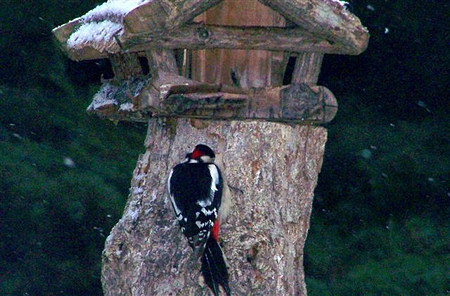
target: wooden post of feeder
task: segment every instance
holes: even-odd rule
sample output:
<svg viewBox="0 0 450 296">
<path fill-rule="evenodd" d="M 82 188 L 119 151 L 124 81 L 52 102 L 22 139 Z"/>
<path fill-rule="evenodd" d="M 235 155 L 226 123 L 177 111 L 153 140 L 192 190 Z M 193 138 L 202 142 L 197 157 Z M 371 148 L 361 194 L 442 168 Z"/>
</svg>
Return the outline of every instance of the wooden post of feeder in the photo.
<svg viewBox="0 0 450 296">
<path fill-rule="evenodd" d="M 133 176 L 131 193 L 121 220 L 113 229 L 107 240 L 103 257 L 102 281 L 105 295 L 209 295 L 209 290 L 199 279 L 199 273 L 188 264 L 190 248 L 178 230 L 166 192 L 166 179 L 171 168 L 199 143 L 207 144 L 215 150 L 229 185 L 233 202 L 229 216 L 222 226 L 223 249 L 228 259 L 230 276 L 230 286 L 234 295 L 306 295 L 303 267 L 303 250 L 309 224 L 313 195 L 321 165 L 327 132 L 325 128 L 307 125 L 292 125 L 259 121 L 211 121 L 193 122 L 188 119 L 150 119 L 146 143 L 146 152 L 140 156 Z M 247 87 L 280 85 L 287 61 L 285 53 L 221 49 L 208 52 L 193 52 L 192 74 L 194 79 L 206 82 L 233 84 Z M 248 20 L 253 25 L 283 25 L 283 17 L 255 1 L 246 1 L 246 6 L 235 0 L 225 1 L 201 17 L 206 23 L 244 25 Z M 315 84 L 319 72 L 321 54 L 301 54 L 298 58 L 292 81 Z"/>
</svg>

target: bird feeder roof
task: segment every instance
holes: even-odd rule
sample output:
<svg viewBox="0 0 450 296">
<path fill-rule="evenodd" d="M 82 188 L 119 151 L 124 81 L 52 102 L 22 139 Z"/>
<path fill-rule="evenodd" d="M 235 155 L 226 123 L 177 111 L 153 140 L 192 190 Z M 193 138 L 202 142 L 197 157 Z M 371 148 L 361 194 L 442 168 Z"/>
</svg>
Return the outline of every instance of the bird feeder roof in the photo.
<svg viewBox="0 0 450 296">
<path fill-rule="evenodd" d="M 54 35 L 71 59 L 80 60 L 104 58 L 111 54 L 142 51 L 147 47 L 188 48 L 194 49 L 207 48 L 228 48 L 221 40 L 214 40 L 214 33 L 218 28 L 211 28 L 213 34 L 207 34 L 203 40 L 188 40 L 180 41 L 178 37 L 187 35 L 191 32 L 202 32 L 200 27 L 191 25 L 195 17 L 221 2 L 221 0 L 186 0 L 182 1 L 164 0 L 109 0 L 80 17 L 58 27 L 53 30 Z M 277 28 L 272 31 L 268 28 L 252 28 L 256 31 L 241 38 L 256 36 L 261 32 L 267 36 L 283 36 L 277 42 L 277 48 L 269 47 L 268 50 L 280 50 L 296 52 L 306 51 L 339 54 L 358 54 L 364 51 L 367 47 L 369 36 L 367 29 L 363 27 L 359 19 L 345 8 L 344 2 L 335 0 L 257 0 L 280 14 L 295 25 L 284 30 Z M 247 49 L 264 49 L 264 44 L 256 48 L 253 39 L 246 43 Z M 231 35 L 239 33 L 238 27 L 233 30 L 226 29 L 225 34 Z M 160 40 L 168 41 L 162 44 Z"/>
</svg>

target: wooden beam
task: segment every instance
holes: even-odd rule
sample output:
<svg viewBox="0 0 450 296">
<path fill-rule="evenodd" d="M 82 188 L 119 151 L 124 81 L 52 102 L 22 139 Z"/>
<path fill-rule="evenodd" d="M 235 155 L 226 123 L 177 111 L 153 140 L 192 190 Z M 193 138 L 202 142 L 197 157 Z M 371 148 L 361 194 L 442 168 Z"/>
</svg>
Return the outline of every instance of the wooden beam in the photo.
<svg viewBox="0 0 450 296">
<path fill-rule="evenodd" d="M 175 49 L 179 48 L 196 49 L 229 48 L 227 49 L 244 49 L 299 52 L 318 52 L 330 54 L 357 54 L 360 52 L 339 43 L 334 43 L 311 35 L 301 28 L 257 27 L 221 26 L 216 25 L 194 24 L 178 28 L 176 31 L 168 32 L 163 34 L 151 32 L 135 34 L 125 34 L 118 36 L 118 40 L 123 50 L 129 52 L 142 51 L 154 48 L 166 48 Z"/>
<path fill-rule="evenodd" d="M 149 64 L 150 71 L 152 75 L 157 76 L 161 72 L 165 72 L 169 73 L 178 74 L 178 68 L 176 62 L 174 51 L 161 48 L 159 49 L 154 49 L 146 52 L 146 56 L 148 60 Z"/>
<path fill-rule="evenodd" d="M 172 8 L 169 13 L 168 19 L 165 28 L 168 30 L 173 30 L 186 23 L 193 20 L 194 18 L 210 8 L 215 6 L 224 0 L 184 0 L 180 1 L 172 0 L 159 0 L 167 7 Z"/>
<path fill-rule="evenodd" d="M 150 1 L 144 4 L 140 5 L 128 13 L 124 18 L 123 23 L 123 27 L 125 32 L 134 33 L 149 31 L 163 31 L 167 21 L 168 13 L 167 8 L 162 1 Z"/>
<path fill-rule="evenodd" d="M 126 33 L 134 34 L 148 32 L 160 33 L 166 31 L 172 31 L 186 23 L 193 20 L 197 16 L 212 7 L 224 0 L 154 0 L 147 3 L 140 5 L 128 13 L 124 19 L 124 28 Z"/>
<path fill-rule="evenodd" d="M 120 52 L 119 50 L 112 52 L 108 54 L 108 52 L 102 52 L 91 46 L 87 45 L 79 49 L 75 49 L 69 48 L 66 46 L 63 47 L 63 49 L 67 55 L 70 59 L 76 61 L 89 60 L 102 59 L 110 57 L 108 56 L 114 54 L 119 54 Z"/>
<path fill-rule="evenodd" d="M 88 112 L 96 113 L 100 116 L 116 120 L 137 121 L 141 122 L 150 117 L 170 117 L 216 120 L 260 120 L 306 124 L 322 124 L 330 122 L 334 117 L 337 111 L 337 101 L 333 94 L 326 88 L 322 86 L 312 86 L 305 84 L 296 84 L 279 87 L 252 88 L 247 90 L 230 87 L 225 85 L 200 83 L 180 77 L 177 84 L 174 76 L 160 78 L 160 82 L 149 80 L 134 80 L 130 82 L 125 82 L 118 86 L 109 83 L 105 83 L 88 108 Z M 154 86 L 164 80 L 170 83 Z"/>
<path fill-rule="evenodd" d="M 363 27 L 359 19 L 354 15 L 345 9 L 338 1 L 332 0 L 313 1 L 309 0 L 257 0 L 261 3 L 268 6 L 281 14 L 289 20 L 301 27 L 318 38 L 322 38 L 328 40 L 332 43 L 340 44 L 340 47 L 345 47 L 352 54 L 357 55 L 364 51 L 368 46 L 369 34 L 366 28 Z"/>
<path fill-rule="evenodd" d="M 307 122 L 319 124 L 329 123 L 336 115 L 338 108 L 337 100 L 330 90 L 323 86 L 313 86 L 305 84 L 293 84 L 281 90 L 280 89 L 281 107 L 281 117 L 285 120 L 289 119 L 296 122 Z"/>
<path fill-rule="evenodd" d="M 152 77 L 141 96 L 138 96 L 133 99 L 133 109 L 138 110 L 144 110 L 156 105 L 159 104 L 160 98 L 165 95 L 165 90 L 160 86 L 170 80 L 173 83 L 184 83 L 184 81 L 180 81 L 180 79 L 185 79 L 178 75 L 178 70 L 174 53 L 172 50 L 162 49 L 153 49 L 145 52 L 149 64 L 150 76 Z"/>
<path fill-rule="evenodd" d="M 282 86 L 287 66 L 289 60 L 290 54 L 289 52 L 272 52 L 272 54 L 270 62 L 271 86 Z"/>
<path fill-rule="evenodd" d="M 292 75 L 292 79 L 291 83 L 304 83 L 312 85 L 318 84 L 317 83 L 320 72 L 323 58 L 323 53 L 299 53 L 296 58 L 295 68 Z"/>
<path fill-rule="evenodd" d="M 312 123 L 319 124 L 329 123 L 334 117 L 337 111 L 337 102 L 333 94 L 326 88 L 322 86 L 309 86 L 305 84 L 295 84 L 287 86 L 279 87 L 255 88 L 251 89 L 247 95 L 237 94 L 229 94 L 221 92 L 216 93 L 196 94 L 171 94 L 162 104 L 161 113 L 152 115 L 159 117 L 179 117 L 203 119 L 218 120 L 259 120 L 308 124 Z"/>
</svg>

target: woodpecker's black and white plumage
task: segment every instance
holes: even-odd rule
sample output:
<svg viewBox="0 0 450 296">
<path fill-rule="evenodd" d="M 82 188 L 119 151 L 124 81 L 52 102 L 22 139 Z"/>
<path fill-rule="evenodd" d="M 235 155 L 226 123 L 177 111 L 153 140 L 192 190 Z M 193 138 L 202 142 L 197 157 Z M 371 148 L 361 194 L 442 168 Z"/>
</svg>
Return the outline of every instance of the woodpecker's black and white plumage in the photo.
<svg viewBox="0 0 450 296">
<path fill-rule="evenodd" d="M 219 218 L 220 214 L 219 212 L 222 201 L 222 196 L 224 184 L 223 178 L 219 167 L 214 163 L 215 155 L 211 148 L 202 144 L 198 144 L 195 148 L 193 152 L 186 155 L 185 161 L 175 166 L 170 173 L 168 180 L 168 188 L 171 202 L 182 233 L 187 237 L 189 245 L 193 248 L 195 261 L 201 257 L 202 266 L 201 270 L 206 283 L 211 288 L 215 295 L 219 295 L 219 284 L 223 287 L 227 295 L 231 295 L 228 283 L 228 274 L 224 256 L 219 244 L 219 229 L 220 225 Z"/>
</svg>

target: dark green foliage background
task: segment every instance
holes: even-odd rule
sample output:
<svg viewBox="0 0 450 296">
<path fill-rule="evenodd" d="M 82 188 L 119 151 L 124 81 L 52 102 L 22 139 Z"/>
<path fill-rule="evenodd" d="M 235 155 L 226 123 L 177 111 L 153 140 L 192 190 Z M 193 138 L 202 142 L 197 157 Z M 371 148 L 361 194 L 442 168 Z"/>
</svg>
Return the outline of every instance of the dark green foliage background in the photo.
<svg viewBox="0 0 450 296">
<path fill-rule="evenodd" d="M 340 110 L 336 119 L 329 126 L 329 140 L 315 198 L 311 227 L 305 252 L 305 265 L 309 295 L 448 295 L 450 290 L 449 271 L 449 170 L 448 71 L 449 67 L 448 4 L 444 1 L 356 1 L 350 7 L 371 31 L 370 49 L 358 57 L 326 56 L 320 83 L 330 88 L 339 99 Z M 1 1 L 0 6 L 0 286 L 0 295 L 101 295 L 100 273 L 101 255 L 105 237 L 120 217 L 127 197 L 130 179 L 138 154 L 143 151 L 145 125 L 116 124 L 86 115 L 85 109 L 99 85 L 100 65 L 95 63 L 73 63 L 63 56 L 51 38 L 50 29 L 83 14 L 102 1 L 34 1 Z M 64 164 L 64 158 L 73 159 L 75 167 Z"/>
</svg>

